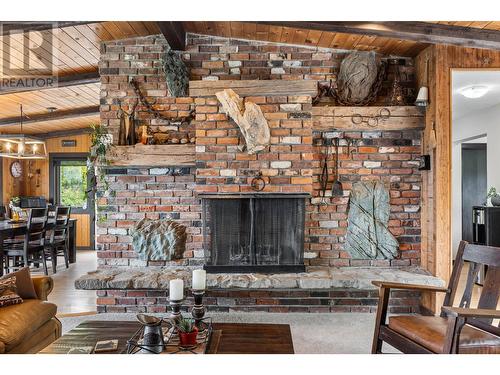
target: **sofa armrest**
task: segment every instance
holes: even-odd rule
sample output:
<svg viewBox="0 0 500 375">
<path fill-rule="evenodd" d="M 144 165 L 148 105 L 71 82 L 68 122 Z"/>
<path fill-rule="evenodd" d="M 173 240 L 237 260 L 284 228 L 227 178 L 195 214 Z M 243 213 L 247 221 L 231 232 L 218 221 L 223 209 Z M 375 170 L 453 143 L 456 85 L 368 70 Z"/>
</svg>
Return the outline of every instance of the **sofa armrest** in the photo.
<svg viewBox="0 0 500 375">
<path fill-rule="evenodd" d="M 46 301 L 48 296 L 52 290 L 54 285 L 53 280 L 51 277 L 45 276 L 32 276 L 32 280 L 34 285 L 35 291 L 37 295 L 40 300 Z"/>
<path fill-rule="evenodd" d="M 5 345 L 4 343 L 0 341 L 0 354 L 4 354 L 5 352 Z"/>
</svg>

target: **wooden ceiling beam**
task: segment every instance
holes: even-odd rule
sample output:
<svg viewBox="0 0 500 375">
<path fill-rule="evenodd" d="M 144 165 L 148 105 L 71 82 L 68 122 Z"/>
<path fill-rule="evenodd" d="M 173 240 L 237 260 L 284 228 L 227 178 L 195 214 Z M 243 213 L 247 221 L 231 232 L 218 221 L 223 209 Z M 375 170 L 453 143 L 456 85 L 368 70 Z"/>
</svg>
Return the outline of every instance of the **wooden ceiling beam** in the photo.
<svg viewBox="0 0 500 375">
<path fill-rule="evenodd" d="M 0 96 L 5 95 L 26 92 L 38 91 L 42 90 L 62 88 L 76 86 L 96 83 L 100 83 L 100 76 L 98 71 L 94 71 L 92 72 L 80 73 L 62 76 L 57 78 L 57 82 L 55 82 L 53 86 L 33 87 L 22 87 L 10 90 L 8 89 L 0 91 Z"/>
<path fill-rule="evenodd" d="M 156 23 L 157 24 L 161 32 L 166 39 L 168 43 L 172 50 L 179 51 L 185 50 L 186 44 L 186 32 L 184 28 L 183 23 L 179 21 L 161 21 Z"/>
<path fill-rule="evenodd" d="M 0 23 L 0 35 L 4 36 L 8 34 L 15 34 L 27 32 L 32 31 L 42 31 L 73 26 L 75 26 L 92 23 L 96 23 L 99 21 L 38 21 L 40 22 L 32 21 L 14 21 L 10 22 L 4 21 Z"/>
<path fill-rule="evenodd" d="M 360 21 L 315 21 L 311 22 L 305 21 L 256 21 L 256 23 L 277 26 L 315 30 L 338 33 L 367 35 L 414 41 L 416 42 L 434 44 L 444 44 L 496 50 L 500 50 L 500 31 L 458 26 L 411 21 L 398 22 L 392 21 L 382 22 Z"/>
<path fill-rule="evenodd" d="M 68 110 L 58 111 L 40 114 L 32 115 L 25 115 L 25 118 L 23 120 L 23 124 L 35 123 L 42 122 L 80 117 L 86 116 L 99 115 L 99 111 L 100 107 L 98 106 L 91 106 L 72 109 Z M 20 121 L 19 116 L 15 116 L 17 117 L 12 117 L 0 119 L 0 127 L 7 126 L 19 125 Z"/>
<path fill-rule="evenodd" d="M 85 128 L 74 129 L 68 130 L 56 131 L 39 134 L 36 135 L 38 138 L 45 139 L 61 137 L 72 136 L 86 134 L 92 133 L 92 128 L 88 127 L 83 127 Z"/>
</svg>

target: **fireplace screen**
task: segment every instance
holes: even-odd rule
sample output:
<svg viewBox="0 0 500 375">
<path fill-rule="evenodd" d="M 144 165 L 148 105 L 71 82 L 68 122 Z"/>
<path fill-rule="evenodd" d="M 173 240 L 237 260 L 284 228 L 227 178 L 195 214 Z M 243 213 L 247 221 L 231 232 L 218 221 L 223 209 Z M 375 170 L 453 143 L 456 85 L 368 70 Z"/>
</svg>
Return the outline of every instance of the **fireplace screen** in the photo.
<svg viewBox="0 0 500 375">
<path fill-rule="evenodd" d="M 252 194 L 248 195 L 233 196 L 215 195 L 211 197 L 203 196 L 204 245 L 207 271 L 219 272 L 304 272 L 303 255 L 305 212 L 305 201 L 304 196 L 275 195 L 274 196 Z"/>
</svg>

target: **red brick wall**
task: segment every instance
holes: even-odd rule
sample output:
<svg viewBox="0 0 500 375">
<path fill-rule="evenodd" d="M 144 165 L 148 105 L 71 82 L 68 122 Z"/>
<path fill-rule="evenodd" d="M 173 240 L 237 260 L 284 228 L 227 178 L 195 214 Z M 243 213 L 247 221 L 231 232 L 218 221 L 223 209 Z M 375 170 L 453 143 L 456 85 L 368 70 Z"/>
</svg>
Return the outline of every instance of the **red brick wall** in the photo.
<svg viewBox="0 0 500 375">
<path fill-rule="evenodd" d="M 247 97 L 246 100 L 258 103 L 270 127 L 271 138 L 270 147 L 265 151 L 251 155 L 238 149 L 240 130 L 233 121 L 229 121 L 216 98 L 198 98 L 196 109 L 196 148 L 197 153 L 196 186 L 197 192 L 254 192 L 251 186 L 252 179 L 260 172 L 267 184 L 262 192 L 308 193 L 312 192 L 312 164 L 313 160 L 312 139 L 311 96 L 270 96 L 268 97 Z"/>
<path fill-rule="evenodd" d="M 420 261 L 420 200 L 421 178 L 417 158 L 421 152 L 420 139 L 421 135 L 419 131 L 401 131 L 381 132 L 325 132 L 324 137 L 339 137 L 341 140 L 339 173 L 343 188 L 347 194 L 355 181 L 377 180 L 383 182 L 389 191 L 391 208 L 389 224 L 389 229 L 400 244 L 399 258 L 391 260 L 354 260 L 342 249 L 347 229 L 348 195 L 332 198 L 330 190 L 326 192 L 331 196 L 326 199 L 327 205 L 321 205 L 321 190 L 319 180 L 322 165 L 321 158 L 322 147 L 314 146 L 314 196 L 308 209 L 310 219 L 307 223 L 305 255 L 306 264 L 314 266 L 401 266 L 418 265 Z M 348 152 L 345 138 L 355 139 L 357 145 Z M 333 176 L 333 161 L 330 155 L 329 175 Z M 315 138 L 320 137 L 321 133 L 315 132 Z M 331 183 L 327 186 L 331 190 Z"/>
<path fill-rule="evenodd" d="M 310 289 L 306 290 L 288 289 L 273 290 L 241 289 L 209 289 L 203 300 L 209 314 L 213 312 L 266 312 L 285 313 L 289 312 L 318 313 L 347 313 L 351 312 L 362 313 L 372 313 L 376 311 L 378 296 L 378 290 L 328 289 Z M 112 313 L 139 312 L 164 313 L 170 310 L 168 302 L 168 291 L 158 290 L 103 290 L 97 292 L 97 311 L 101 313 L 107 312 Z M 406 290 L 392 290 L 389 302 L 389 313 L 420 313 L 420 292 Z M 182 310 L 187 312 L 194 302 L 187 292 L 188 296 Z"/>
<path fill-rule="evenodd" d="M 171 117 L 183 116 L 194 108 L 197 118 L 190 126 L 167 129 L 176 136 L 186 134 L 190 137 L 196 133 L 197 167 L 189 169 L 111 168 L 108 178 L 116 197 L 99 198 L 99 210 L 105 221 L 98 223 L 99 261 L 101 265 L 121 266 L 146 264 L 136 259 L 131 247 L 130 227 L 143 217 L 180 219 L 188 228 L 187 250 L 182 264 L 199 264 L 203 262 L 201 230 L 200 202 L 195 195 L 195 191 L 245 192 L 250 190 L 250 180 L 260 170 L 269 183 L 265 191 L 310 192 L 313 197 L 307 207 L 305 257 L 306 265 L 341 266 L 393 266 L 418 264 L 420 256 L 420 176 L 416 168 L 416 158 L 420 153 L 420 132 L 383 132 L 325 134 L 331 136 L 357 138 L 360 146 L 341 165 L 341 177 L 347 191 L 352 182 L 364 179 L 381 179 L 390 190 L 391 202 L 390 229 L 401 244 L 400 258 L 390 261 L 351 260 L 342 248 L 346 230 L 348 197 L 332 199 L 326 207 L 318 205 L 320 162 L 320 148 L 313 146 L 313 139 L 319 135 L 312 127 L 311 98 L 287 96 L 246 98 L 259 104 L 269 122 L 272 137 L 270 151 L 252 155 L 237 150 L 239 129 L 223 114 L 216 98 L 169 98 L 159 59 L 167 44 L 161 35 L 103 43 L 100 66 L 101 80 L 101 121 L 117 139 L 119 105 L 128 110 L 127 105 L 135 103 L 135 94 L 128 81 L 134 78 L 154 108 Z M 345 51 L 341 51 L 232 40 L 191 35 L 183 57 L 191 69 L 191 79 L 333 79 Z M 414 86 L 413 60 L 406 58 L 406 66 L 401 69 L 405 86 L 410 94 Z M 141 123 L 155 127 L 165 126 L 143 108 L 138 107 Z M 385 104 L 391 77 L 390 73 L 377 102 Z M 163 265 L 164 261 L 150 264 Z"/>
<path fill-rule="evenodd" d="M 187 64 L 191 69 L 191 76 L 192 80 L 205 79 L 235 80 L 242 79 L 281 79 L 285 80 L 304 79 L 327 81 L 331 79 L 335 82 L 340 63 L 349 51 L 324 48 L 307 47 L 251 41 L 234 40 L 193 34 L 189 34 L 187 47 L 183 57 Z M 388 65 L 387 76 L 383 84 L 376 104 L 387 104 L 390 99 L 391 84 L 394 78 L 395 70 L 399 69 L 401 82 L 404 92 L 410 99 L 415 97 L 415 69 L 413 59 L 409 58 L 402 58 L 404 65 L 397 66 L 392 64 Z"/>
</svg>

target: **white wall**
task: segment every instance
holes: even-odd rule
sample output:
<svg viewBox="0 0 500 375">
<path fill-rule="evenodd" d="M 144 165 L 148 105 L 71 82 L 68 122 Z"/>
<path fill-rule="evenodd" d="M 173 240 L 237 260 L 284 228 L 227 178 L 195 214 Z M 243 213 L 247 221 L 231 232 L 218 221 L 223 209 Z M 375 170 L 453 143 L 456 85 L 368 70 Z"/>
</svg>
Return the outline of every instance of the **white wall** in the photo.
<svg viewBox="0 0 500 375">
<path fill-rule="evenodd" d="M 487 147 L 487 187 L 493 186 L 500 190 L 500 104 L 490 108 L 478 111 L 472 112 L 461 118 L 453 120 L 452 129 L 452 238 L 453 254 L 454 258 L 462 234 L 461 215 L 461 144 L 469 138 L 476 137 L 486 133 Z M 474 142 L 481 143 L 482 139 L 478 139 L 469 142 Z M 486 198 L 487 191 L 483 192 Z"/>
</svg>

